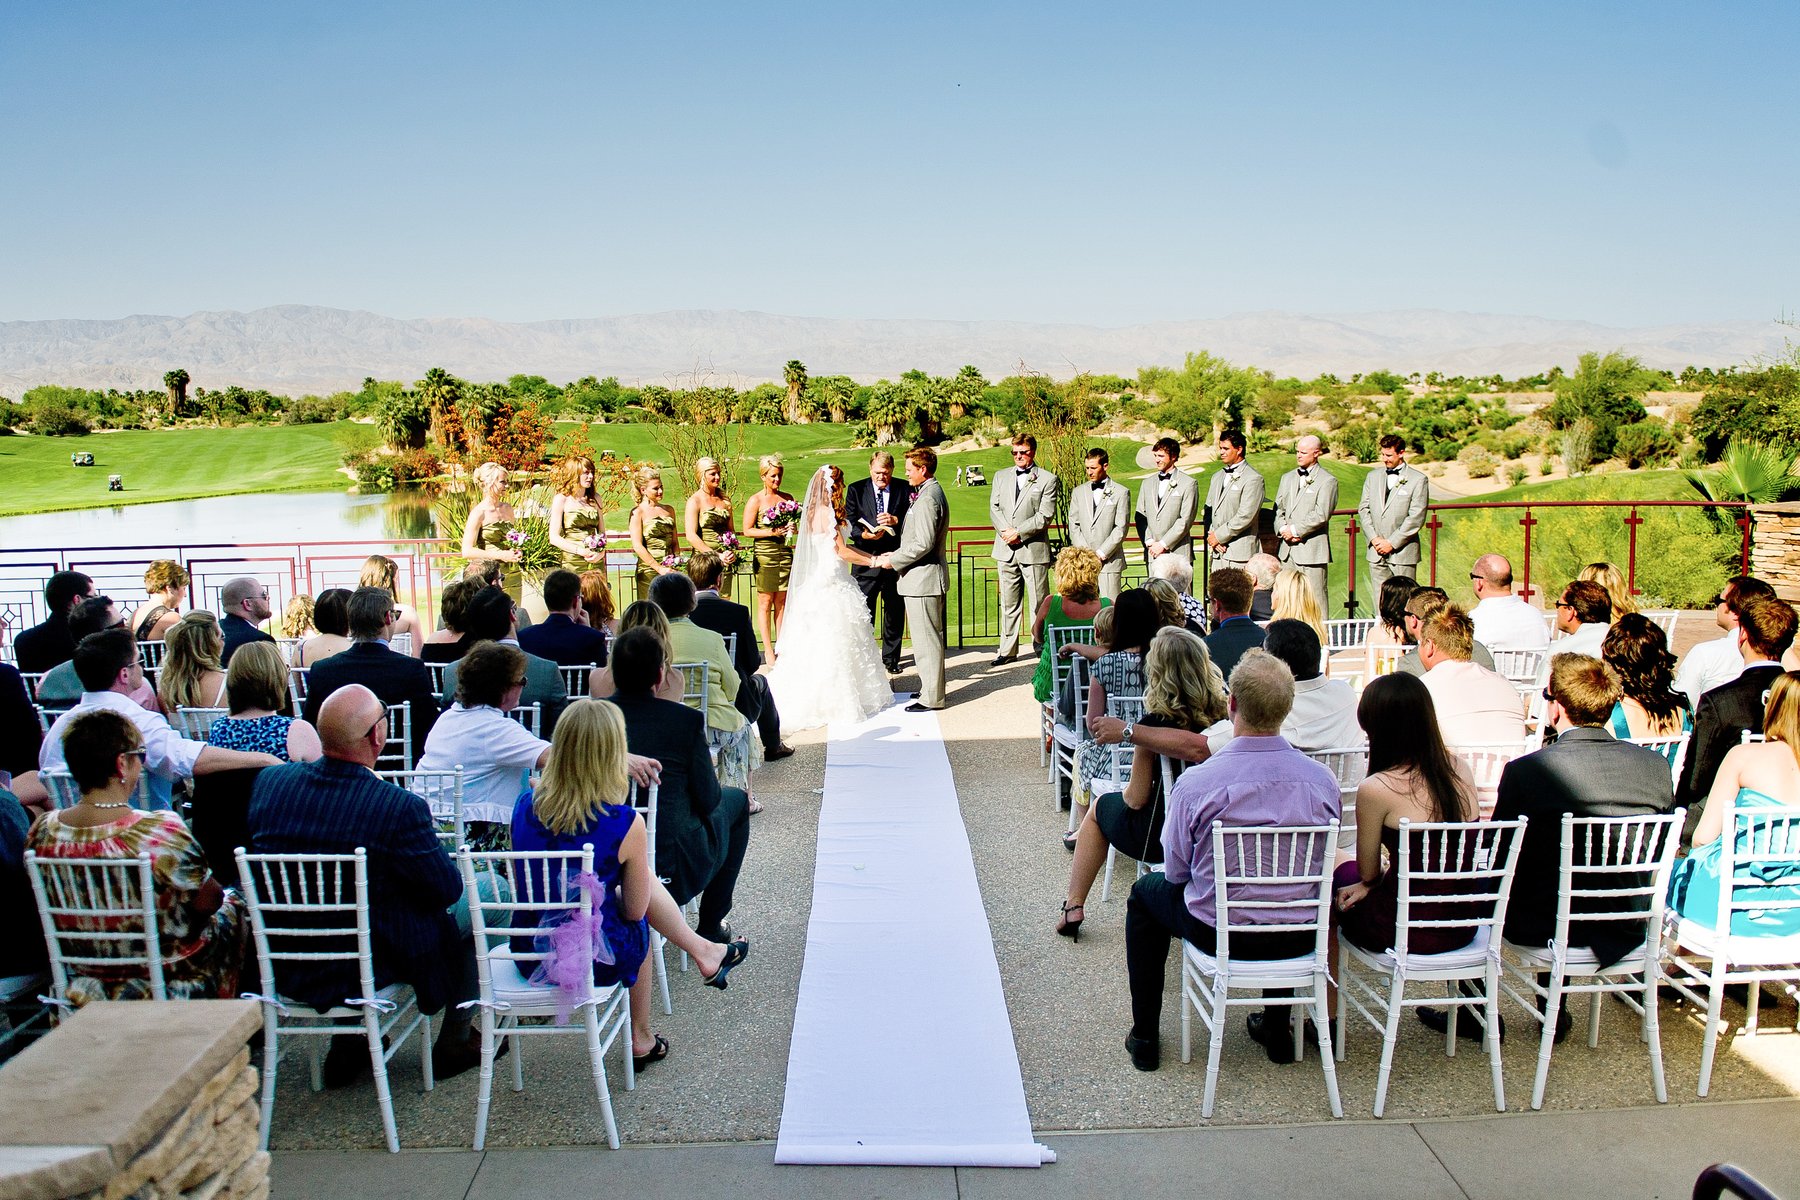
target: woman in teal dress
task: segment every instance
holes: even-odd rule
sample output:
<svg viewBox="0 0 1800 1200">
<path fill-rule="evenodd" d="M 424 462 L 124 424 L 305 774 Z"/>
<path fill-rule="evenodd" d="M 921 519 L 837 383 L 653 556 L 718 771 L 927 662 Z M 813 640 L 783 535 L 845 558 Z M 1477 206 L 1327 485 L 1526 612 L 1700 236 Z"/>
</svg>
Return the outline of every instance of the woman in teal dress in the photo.
<svg viewBox="0 0 1800 1200">
<path fill-rule="evenodd" d="M 1033 679 L 1034 696 L 1041 703 L 1049 700 L 1054 679 L 1049 635 L 1045 632 L 1049 627 L 1090 625 L 1099 610 L 1108 606 L 1109 602 L 1098 594 L 1098 578 L 1101 567 L 1100 559 L 1090 548 L 1070 546 L 1060 551 L 1055 564 L 1056 592 L 1044 599 L 1034 617 L 1031 639 L 1039 648 L 1039 659 Z"/>
<path fill-rule="evenodd" d="M 639 561 L 636 573 L 638 600 L 647 600 L 651 584 L 657 576 L 675 570 L 665 560 L 675 558 L 678 545 L 675 514 L 663 501 L 664 488 L 659 469 L 647 464 L 641 468 L 633 483 L 638 502 L 632 511 L 629 528 L 632 548 Z"/>
<path fill-rule="evenodd" d="M 516 565 L 522 560 L 521 549 L 507 539 L 514 529 L 517 517 L 514 507 L 503 497 L 509 478 L 507 469 L 491 461 L 481 464 L 471 475 L 480 492 L 480 498 L 470 511 L 465 523 L 462 550 L 463 556 L 470 560 L 489 560 L 510 565 L 503 569 L 501 585 L 516 605 L 521 600 L 521 575 Z"/>
<path fill-rule="evenodd" d="M 777 525 L 771 524 L 771 515 L 780 506 L 793 504 L 793 497 L 779 490 L 783 475 L 783 462 L 778 454 L 762 456 L 759 465 L 763 488 L 750 498 L 744 510 L 740 536 L 751 539 L 754 553 L 757 622 L 767 660 L 773 665 L 785 607 L 793 553 L 793 522 Z"/>
<path fill-rule="evenodd" d="M 721 465 L 712 457 L 702 457 L 694 463 L 699 487 L 689 496 L 686 507 L 687 545 L 695 551 L 708 550 L 720 556 L 725 565 L 718 590 L 723 598 L 732 600 L 732 584 L 737 571 L 736 535 L 732 527 L 734 508 L 723 486 L 723 475 Z M 725 544 L 728 534 L 732 544 Z"/>
<path fill-rule="evenodd" d="M 1727 829 L 1736 840 L 1733 851 L 1735 879 L 1739 882 L 1776 883 L 1778 887 L 1757 889 L 1758 900 L 1792 903 L 1800 898 L 1800 870 L 1788 863 L 1758 863 L 1751 855 L 1735 815 L 1755 809 L 1800 809 L 1800 672 L 1788 672 L 1775 681 L 1766 706 L 1764 726 L 1767 741 L 1736 746 L 1729 751 L 1716 774 L 1695 831 L 1691 853 L 1675 865 L 1668 903 L 1683 919 L 1716 930 L 1721 887 L 1720 862 Z M 1800 907 L 1743 910 L 1731 915 L 1731 935 L 1784 938 L 1800 935 Z"/>
<path fill-rule="evenodd" d="M 578 574 L 605 565 L 604 515 L 596 484 L 596 470 L 592 459 L 582 455 L 573 455 L 562 460 L 550 474 L 554 494 L 551 502 L 548 539 L 562 554 L 563 567 Z"/>
<path fill-rule="evenodd" d="M 1608 728 L 1619 739 L 1675 738 L 1692 730 L 1692 718 L 1686 696 L 1674 689 L 1675 656 L 1668 651 L 1666 635 L 1658 625 L 1638 612 L 1623 614 L 1613 623 L 1603 643 L 1602 658 L 1620 677 L 1623 695 L 1612 712 Z M 1673 763 L 1680 744 L 1672 742 L 1663 753 Z"/>
</svg>

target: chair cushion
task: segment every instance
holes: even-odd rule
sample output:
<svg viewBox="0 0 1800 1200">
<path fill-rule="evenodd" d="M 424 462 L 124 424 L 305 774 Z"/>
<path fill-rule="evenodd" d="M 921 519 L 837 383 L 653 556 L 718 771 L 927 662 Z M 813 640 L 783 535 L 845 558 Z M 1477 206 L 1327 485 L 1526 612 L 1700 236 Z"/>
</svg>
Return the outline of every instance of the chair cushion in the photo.
<svg viewBox="0 0 1800 1200">
<path fill-rule="evenodd" d="M 1800 935 L 1773 937 L 1720 936 L 1716 930 L 1683 917 L 1679 922 L 1676 936 L 1677 950 L 1688 950 L 1701 957 L 1724 956 L 1732 965 L 1755 966 L 1783 966 L 1800 963 Z"/>
<path fill-rule="evenodd" d="M 1481 969 L 1486 962 L 1490 937 L 1490 927 L 1479 928 L 1475 939 L 1467 946 L 1435 954 L 1407 954 L 1405 967 L 1407 974 Z M 1391 947 L 1379 953 L 1367 951 L 1345 940 L 1341 945 L 1359 960 L 1384 972 L 1392 972 L 1396 965 L 1396 956 Z"/>
<path fill-rule="evenodd" d="M 341 1005 L 320 1013 L 303 1002 L 284 996 L 276 996 L 277 1002 L 292 1010 L 290 1016 L 304 1018 L 328 1018 L 361 1017 L 363 1006 Z M 413 1002 L 413 993 L 410 985 L 403 983 L 394 983 L 378 989 L 376 993 L 377 999 L 391 1001 L 398 1008 Z"/>
<path fill-rule="evenodd" d="M 1640 943 L 1603 971 L 1599 967 L 1597 957 L 1592 949 L 1585 947 L 1572 947 L 1565 959 L 1565 967 L 1570 974 L 1634 974 L 1642 971 L 1646 945 Z M 1524 965 L 1536 969 L 1548 970 L 1554 960 L 1549 946 L 1534 947 L 1522 945 L 1503 939 L 1503 949 L 1510 953 Z"/>
<path fill-rule="evenodd" d="M 1238 959 L 1230 963 L 1230 971 L 1235 983 L 1237 979 L 1273 979 L 1303 981 L 1310 980 L 1315 971 L 1316 959 L 1314 953 L 1294 958 L 1275 960 Z M 1216 956 L 1205 952 L 1190 942 L 1183 941 L 1186 962 L 1203 975 L 1211 977 L 1219 975 L 1219 961 Z"/>
<path fill-rule="evenodd" d="M 0 1002 L 9 1002 L 47 987 L 49 976 L 39 973 L 0 978 Z"/>
<path fill-rule="evenodd" d="M 561 1006 L 558 990 L 554 985 L 534 985 L 529 982 L 518 961 L 509 958 L 491 957 L 489 963 L 494 1002 L 508 1004 L 507 1014 L 514 1016 L 555 1015 Z M 610 996 L 615 987 L 595 987 L 595 999 L 604 999 Z"/>
</svg>

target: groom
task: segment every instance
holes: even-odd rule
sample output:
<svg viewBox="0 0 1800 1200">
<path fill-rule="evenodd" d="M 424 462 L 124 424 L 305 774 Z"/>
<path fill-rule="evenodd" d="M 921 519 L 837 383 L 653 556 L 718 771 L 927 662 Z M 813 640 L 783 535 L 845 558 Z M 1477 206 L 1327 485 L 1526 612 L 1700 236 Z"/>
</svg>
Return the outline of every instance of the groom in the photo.
<svg viewBox="0 0 1800 1200">
<path fill-rule="evenodd" d="M 905 709 L 909 712 L 925 712 L 945 707 L 945 599 L 947 588 L 945 546 L 948 524 L 947 499 L 934 477 L 938 458 L 932 449 L 920 446 L 906 452 L 904 469 L 912 491 L 901 529 L 899 548 L 875 559 L 874 565 L 898 571 L 898 592 L 904 599 L 907 623 L 913 639 L 914 657 L 921 683 L 917 699 Z"/>
</svg>

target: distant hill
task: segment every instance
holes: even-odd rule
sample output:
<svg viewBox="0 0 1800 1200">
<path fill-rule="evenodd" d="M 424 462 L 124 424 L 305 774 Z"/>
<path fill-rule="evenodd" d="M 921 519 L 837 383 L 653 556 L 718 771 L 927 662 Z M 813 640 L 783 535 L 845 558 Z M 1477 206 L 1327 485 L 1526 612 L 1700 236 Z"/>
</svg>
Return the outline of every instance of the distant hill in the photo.
<svg viewBox="0 0 1800 1200">
<path fill-rule="evenodd" d="M 184 317 L 139 315 L 117 320 L 0 321 L 0 393 L 14 396 L 39 383 L 58 382 L 93 387 L 157 387 L 164 372 L 181 366 L 201 386 L 245 385 L 293 394 L 356 388 L 365 377 L 413 380 L 435 365 L 477 381 L 534 373 L 558 383 L 592 374 L 633 383 L 685 383 L 705 376 L 742 386 L 780 378 L 786 360 L 798 358 L 813 372 L 872 380 L 916 368 L 947 375 L 970 362 L 994 379 L 1027 367 L 1063 378 L 1082 370 L 1133 375 L 1140 365 L 1178 365 L 1186 352 L 1204 349 L 1232 361 L 1306 378 L 1328 370 L 1341 376 L 1376 369 L 1519 377 L 1559 364 L 1571 368 L 1582 351 L 1621 349 L 1656 367 L 1726 366 L 1781 352 L 1788 329 L 1769 320 L 1625 328 L 1531 317 L 1418 310 L 1328 315 L 1267 312 L 1112 328 L 989 321 L 855 320 L 704 310 L 524 323 L 472 318 L 397 319 L 360 311 L 286 305 L 245 312 L 203 312 Z"/>
</svg>

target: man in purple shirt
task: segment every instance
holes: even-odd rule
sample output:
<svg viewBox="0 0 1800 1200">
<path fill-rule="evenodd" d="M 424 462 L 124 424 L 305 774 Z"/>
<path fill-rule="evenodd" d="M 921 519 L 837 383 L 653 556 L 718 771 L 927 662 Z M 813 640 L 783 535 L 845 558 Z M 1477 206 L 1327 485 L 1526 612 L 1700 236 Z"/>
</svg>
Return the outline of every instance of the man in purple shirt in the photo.
<svg viewBox="0 0 1800 1200">
<path fill-rule="evenodd" d="M 1163 833 L 1164 871 L 1143 876 L 1132 889 L 1126 919 L 1126 951 L 1134 1024 L 1125 1044 L 1135 1066 L 1144 1072 L 1157 1069 L 1160 1059 L 1160 1022 L 1170 939 L 1182 937 L 1208 953 L 1215 953 L 1216 913 L 1215 865 L 1212 858 L 1212 825 L 1218 821 L 1229 827 L 1326 825 L 1340 816 L 1339 785 L 1331 772 L 1295 749 L 1278 733 L 1293 704 L 1294 678 L 1286 665 L 1261 650 L 1246 651 L 1231 675 L 1229 705 L 1235 736 L 1222 750 L 1182 774 L 1170 794 Z M 1234 936 L 1231 955 L 1238 959 L 1280 959 L 1312 952 L 1315 933 L 1274 931 Z M 1252 1015 L 1252 1036 L 1270 1046 L 1280 1011 Z M 1275 1061 L 1292 1061 L 1292 1047 L 1269 1050 Z M 1285 888 L 1265 888 L 1269 898 L 1283 899 Z"/>
</svg>

